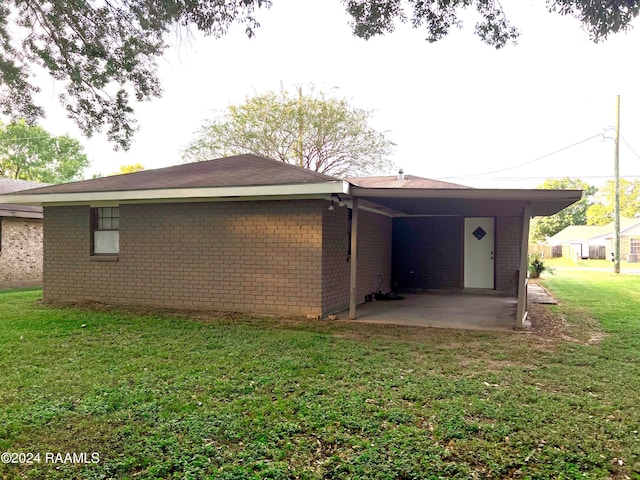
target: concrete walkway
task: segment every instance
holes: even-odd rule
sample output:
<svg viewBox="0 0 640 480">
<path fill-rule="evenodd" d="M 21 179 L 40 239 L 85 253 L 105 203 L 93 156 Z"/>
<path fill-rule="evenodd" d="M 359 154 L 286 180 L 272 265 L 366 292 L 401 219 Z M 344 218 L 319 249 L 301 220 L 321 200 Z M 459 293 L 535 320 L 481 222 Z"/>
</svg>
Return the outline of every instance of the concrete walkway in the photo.
<svg viewBox="0 0 640 480">
<path fill-rule="evenodd" d="M 529 303 L 548 304 L 557 304 L 558 302 L 549 292 L 540 285 L 533 283 L 529 283 L 527 291 L 528 299 Z"/>
</svg>

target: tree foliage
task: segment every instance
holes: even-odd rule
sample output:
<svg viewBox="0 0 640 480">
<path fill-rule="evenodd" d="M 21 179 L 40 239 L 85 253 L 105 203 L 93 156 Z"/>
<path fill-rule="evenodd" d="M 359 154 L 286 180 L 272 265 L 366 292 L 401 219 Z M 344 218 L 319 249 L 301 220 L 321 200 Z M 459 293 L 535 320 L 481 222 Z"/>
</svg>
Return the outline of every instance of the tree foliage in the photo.
<svg viewBox="0 0 640 480">
<path fill-rule="evenodd" d="M 573 204 L 554 215 L 538 219 L 533 228 L 532 235 L 532 239 L 536 241 L 543 241 L 547 238 L 554 235 L 565 228 L 570 225 L 587 225 L 587 210 L 593 202 L 593 197 L 597 191 L 596 187 L 590 185 L 579 179 L 567 178 L 560 179 L 548 179 L 538 188 L 547 189 L 574 190 L 583 190 L 583 194 L 581 200 Z"/>
<path fill-rule="evenodd" d="M 414 28 L 423 28 L 427 34 L 426 39 L 431 42 L 439 41 L 450 32 L 451 27 L 461 27 L 460 13 L 467 8 L 475 8 L 480 18 L 475 26 L 475 32 L 484 42 L 497 48 L 501 48 L 509 42 L 515 42 L 519 35 L 517 28 L 509 24 L 501 3 L 493 0 L 343 0 L 352 19 L 353 33 L 361 38 L 368 38 L 393 31 L 397 22 L 409 22 Z M 547 7 L 550 12 L 572 16 L 580 20 L 592 40 L 596 42 L 606 39 L 609 34 L 628 29 L 630 23 L 640 12 L 640 7 L 637 0 L 547 0 Z"/>
<path fill-rule="evenodd" d="M 141 101 L 161 96 L 161 88 L 157 73 L 157 60 L 167 48 L 168 33 L 177 28 L 193 26 L 209 35 L 219 36 L 225 33 L 233 21 L 244 23 L 250 36 L 258 25 L 253 13 L 256 9 L 269 4 L 269 0 L 114 0 L 110 1 L 84 0 L 57 1 L 53 0 L 7 0 L 0 5 L 0 108 L 3 114 L 33 122 L 44 113 L 34 96 L 40 90 L 34 82 L 33 66 L 40 67 L 63 85 L 64 91 L 59 98 L 69 115 L 88 137 L 106 127 L 107 137 L 119 147 L 129 148 L 135 128 L 131 97 Z"/>
<path fill-rule="evenodd" d="M 157 74 L 157 59 L 167 50 L 169 33 L 192 28 L 216 37 L 224 35 L 233 23 L 244 25 L 247 35 L 252 36 L 258 27 L 257 11 L 271 6 L 273 0 L 106 0 L 5 0 L 0 6 L 0 112 L 15 120 L 23 118 L 32 124 L 45 113 L 34 97 L 39 90 L 34 77 L 35 69 L 43 71 L 62 84 L 61 104 L 87 137 L 105 129 L 107 136 L 117 147 L 129 148 L 136 128 L 132 103 L 161 96 L 161 87 Z M 350 16 L 354 35 L 365 38 L 392 32 L 397 22 L 408 22 L 415 28 L 425 29 L 427 41 L 436 41 L 447 35 L 453 27 L 460 26 L 459 16 L 463 10 L 474 7 L 480 17 L 474 29 L 482 40 L 498 49 L 519 36 L 516 28 L 510 25 L 500 3 L 492 0 L 341 0 Z M 548 9 L 553 12 L 578 18 L 594 41 L 598 42 L 612 33 L 627 29 L 640 10 L 638 0 L 547 0 Z"/>
<path fill-rule="evenodd" d="M 80 142 L 68 136 L 53 136 L 43 128 L 26 124 L 23 120 L 5 125 L 0 122 L 0 176 L 16 179 L 37 181 L 47 183 L 60 183 L 78 179 L 84 169 L 88 166 L 89 162 Z"/>
<path fill-rule="evenodd" d="M 112 173 L 111 175 L 117 175 L 124 174 L 133 173 L 145 170 L 145 167 L 140 163 L 134 163 L 136 164 L 121 165 L 118 171 Z"/>
<path fill-rule="evenodd" d="M 596 198 L 597 202 L 590 206 L 587 212 L 587 223 L 591 225 L 606 225 L 614 220 L 615 190 L 615 181 L 609 180 L 599 190 Z M 640 180 L 632 181 L 622 178 L 620 180 L 620 216 L 632 218 L 640 213 Z"/>
<path fill-rule="evenodd" d="M 336 176 L 363 175 L 389 171 L 392 165 L 389 158 L 394 144 L 383 135 L 367 125 L 372 112 L 351 106 L 347 100 L 327 97 L 312 90 L 310 95 L 294 96 L 285 91 L 271 92 L 246 99 L 242 105 L 229 106 L 223 114 L 202 127 L 182 154 L 187 161 L 199 161 L 223 156 L 250 153 L 262 155 L 323 173 Z"/>
</svg>

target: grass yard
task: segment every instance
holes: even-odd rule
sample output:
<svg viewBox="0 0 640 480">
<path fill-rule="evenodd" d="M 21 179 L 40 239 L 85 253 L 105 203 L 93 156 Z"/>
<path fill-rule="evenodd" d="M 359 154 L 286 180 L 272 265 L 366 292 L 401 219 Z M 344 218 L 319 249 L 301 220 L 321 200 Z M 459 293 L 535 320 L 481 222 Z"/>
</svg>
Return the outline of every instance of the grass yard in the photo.
<svg viewBox="0 0 640 480">
<path fill-rule="evenodd" d="M 554 268 L 570 268 L 601 269 L 613 272 L 614 268 L 614 264 L 608 259 L 572 259 L 561 257 L 555 258 L 545 258 L 544 260 L 545 264 Z M 640 263 L 630 263 L 623 260 L 620 263 L 622 272 L 632 270 L 640 270 Z"/>
<path fill-rule="evenodd" d="M 441 478 L 604 479 L 640 479 L 640 276 L 614 276 L 608 273 L 563 271 L 544 282 L 562 301 L 553 311 L 558 317 L 550 334 L 486 333 L 357 324 L 315 322 L 235 316 L 178 315 L 167 312 L 136 313 L 101 309 L 61 309 L 40 305 L 38 290 L 0 292 L 0 452 L 40 453 L 40 463 L 0 464 L 0 478 L 102 479 L 203 478 L 228 479 L 437 479 Z M 65 463 L 67 452 L 88 463 Z"/>
</svg>

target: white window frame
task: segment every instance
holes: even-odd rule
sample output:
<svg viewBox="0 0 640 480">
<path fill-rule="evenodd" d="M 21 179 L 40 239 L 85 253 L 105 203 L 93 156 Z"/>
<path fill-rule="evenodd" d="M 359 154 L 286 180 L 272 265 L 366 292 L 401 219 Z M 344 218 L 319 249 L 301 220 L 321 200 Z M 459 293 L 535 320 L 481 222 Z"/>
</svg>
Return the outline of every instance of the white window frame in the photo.
<svg viewBox="0 0 640 480">
<path fill-rule="evenodd" d="M 92 207 L 91 212 L 91 255 L 97 256 L 108 255 L 119 255 L 119 207 L 114 207 Z"/>
</svg>

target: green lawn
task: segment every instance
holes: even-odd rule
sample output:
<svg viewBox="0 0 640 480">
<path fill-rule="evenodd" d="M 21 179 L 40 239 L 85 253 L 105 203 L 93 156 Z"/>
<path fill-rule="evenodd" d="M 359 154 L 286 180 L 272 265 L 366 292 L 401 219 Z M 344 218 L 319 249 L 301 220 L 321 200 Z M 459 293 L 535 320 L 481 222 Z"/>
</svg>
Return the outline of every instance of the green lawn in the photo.
<svg viewBox="0 0 640 480">
<path fill-rule="evenodd" d="M 578 260 L 561 257 L 556 258 L 548 258 L 544 259 L 545 264 L 555 268 L 561 268 L 565 267 L 572 268 L 585 268 L 587 269 L 592 268 L 609 270 L 613 273 L 614 265 L 610 260 L 604 259 L 582 259 Z M 631 263 L 624 261 L 620 262 L 622 273 L 626 270 L 640 270 L 640 263 Z"/>
<path fill-rule="evenodd" d="M 563 302 L 553 310 L 567 322 L 554 337 L 531 334 L 488 333 L 226 316 L 217 318 L 159 313 L 138 314 L 100 310 L 59 309 L 40 305 L 38 290 L 0 292 L 0 451 L 41 453 L 41 460 L 31 465 L 0 464 L 0 478 L 73 478 L 362 479 L 515 478 L 543 479 L 640 478 L 640 277 L 563 271 L 544 282 Z M 97 463 L 82 464 L 60 463 L 66 452 Z M 47 452 L 63 454 L 53 463 L 45 461 Z"/>
</svg>

